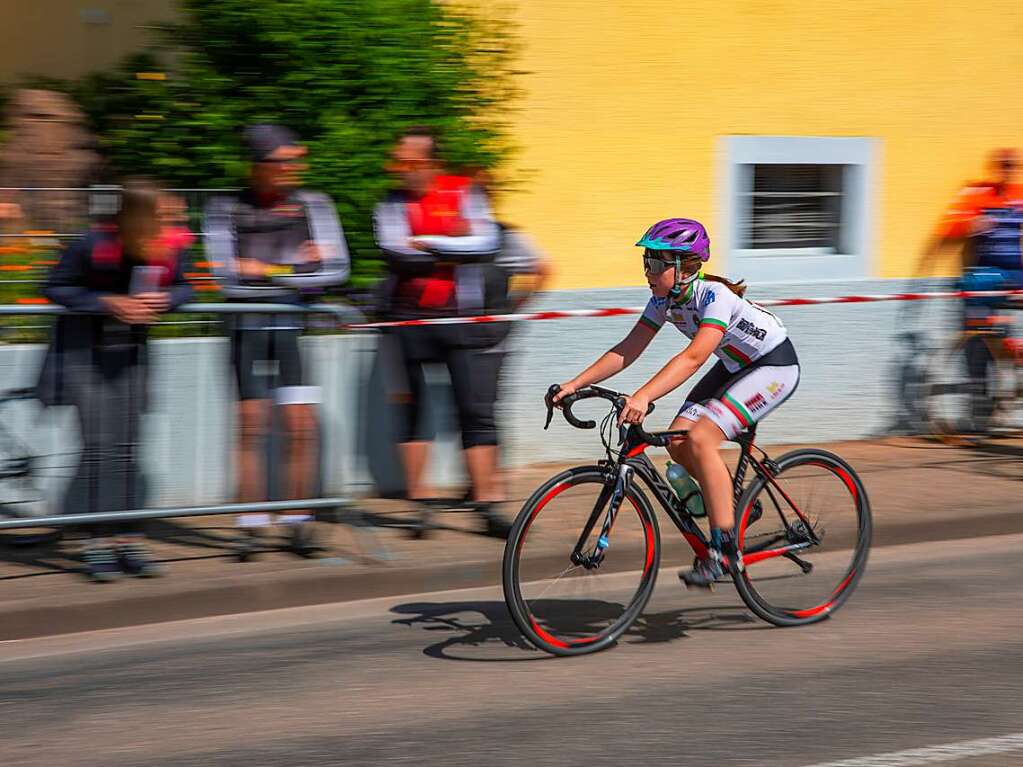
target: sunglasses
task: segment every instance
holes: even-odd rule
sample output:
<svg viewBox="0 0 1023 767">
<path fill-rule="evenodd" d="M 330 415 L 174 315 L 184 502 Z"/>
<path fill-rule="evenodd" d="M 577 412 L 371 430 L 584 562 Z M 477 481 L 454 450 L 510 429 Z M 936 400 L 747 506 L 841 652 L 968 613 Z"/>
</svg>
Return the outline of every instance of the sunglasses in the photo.
<svg viewBox="0 0 1023 767">
<path fill-rule="evenodd" d="M 692 257 L 692 253 L 682 251 L 664 250 L 653 250 L 646 248 L 643 257 L 645 271 L 654 276 L 659 275 L 671 268 L 675 267 L 676 257 L 680 263 Z"/>
</svg>

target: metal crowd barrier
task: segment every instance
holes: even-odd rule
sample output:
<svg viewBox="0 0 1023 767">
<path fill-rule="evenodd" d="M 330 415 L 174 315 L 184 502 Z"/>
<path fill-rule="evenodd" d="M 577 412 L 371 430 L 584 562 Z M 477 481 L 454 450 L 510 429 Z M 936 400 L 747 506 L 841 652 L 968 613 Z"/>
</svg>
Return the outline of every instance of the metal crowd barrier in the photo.
<svg viewBox="0 0 1023 767">
<path fill-rule="evenodd" d="M 228 515 L 252 512 L 319 511 L 327 512 L 326 516 L 318 514 L 317 518 L 350 525 L 356 533 L 363 553 L 377 559 L 390 559 L 390 553 L 369 530 L 369 523 L 347 495 L 330 495 L 293 500 L 246 503 L 222 503 L 139 508 L 117 511 L 86 511 L 79 513 L 51 514 L 9 518 L 0 517 L 0 532 L 21 529 L 79 526 L 104 523 L 217 515 Z M 191 314 L 216 315 L 218 323 L 231 316 L 261 317 L 265 318 L 295 315 L 328 317 L 329 325 L 310 326 L 315 330 L 340 330 L 365 322 L 365 317 L 359 310 L 349 305 L 323 303 L 301 306 L 267 303 L 197 303 L 185 305 L 174 310 L 173 314 Z M 62 307 L 51 305 L 0 305 L 0 323 L 5 317 L 18 316 L 53 317 L 72 313 Z M 322 435 L 317 438 L 316 465 L 322 467 L 324 443 Z M 274 321 L 265 327 L 248 325 L 250 330 L 281 329 L 280 321 Z M 237 436 L 229 433 L 226 443 L 229 450 Z M 284 329 L 298 330 L 304 325 L 297 322 L 292 327 L 290 322 Z M 4 511 L 5 499 L 0 496 L 0 515 Z M 0 490 L 3 486 L 4 475 L 0 471 Z M 0 464 L 4 463 L 4 456 L 0 453 Z M 344 486 L 350 488 L 352 482 L 345 482 Z M 374 332 L 363 330 L 359 335 Z M 268 463 L 267 474 L 273 469 Z"/>
</svg>

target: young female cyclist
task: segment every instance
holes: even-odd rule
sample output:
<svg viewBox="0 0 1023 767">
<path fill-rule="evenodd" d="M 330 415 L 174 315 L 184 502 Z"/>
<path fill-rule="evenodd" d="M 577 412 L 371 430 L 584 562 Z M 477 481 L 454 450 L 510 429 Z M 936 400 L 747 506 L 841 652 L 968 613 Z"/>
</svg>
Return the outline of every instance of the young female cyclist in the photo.
<svg viewBox="0 0 1023 767">
<path fill-rule="evenodd" d="M 799 363 L 784 326 L 776 316 L 743 298 L 746 286 L 700 272 L 710 255 L 710 239 L 704 227 L 698 221 L 678 218 L 661 221 L 651 227 L 636 245 L 644 248 L 644 267 L 652 295 L 642 315 L 627 337 L 569 382 L 563 383 L 555 402 L 581 388 L 605 380 L 634 363 L 665 322 L 671 323 L 690 340 L 689 344 L 629 398 L 620 418 L 623 423 L 641 423 L 651 403 L 667 395 L 692 377 L 712 354 L 718 357 L 717 363 L 693 388 L 670 426 L 672 430 L 688 429 L 688 436 L 667 447 L 672 458 L 686 468 L 701 485 L 711 525 L 710 556 L 679 576 L 687 585 L 708 587 L 735 565 L 736 550 L 733 536 L 734 514 L 731 477 L 719 450 L 722 441 L 733 438 L 771 412 L 794 393 L 799 381 Z"/>
</svg>

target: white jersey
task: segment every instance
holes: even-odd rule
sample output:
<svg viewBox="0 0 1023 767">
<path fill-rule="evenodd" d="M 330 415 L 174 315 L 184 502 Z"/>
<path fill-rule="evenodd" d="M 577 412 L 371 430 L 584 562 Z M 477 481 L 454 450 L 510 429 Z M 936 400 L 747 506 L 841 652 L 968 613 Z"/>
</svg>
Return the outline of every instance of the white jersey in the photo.
<svg viewBox="0 0 1023 767">
<path fill-rule="evenodd" d="M 701 327 L 713 327 L 724 334 L 715 352 L 730 372 L 737 372 L 773 350 L 787 338 L 787 332 L 783 324 L 774 314 L 735 294 L 723 284 L 698 278 L 687 286 L 681 298 L 673 302 L 668 298 L 651 297 L 639 321 L 656 331 L 668 321 L 691 340 Z"/>
</svg>

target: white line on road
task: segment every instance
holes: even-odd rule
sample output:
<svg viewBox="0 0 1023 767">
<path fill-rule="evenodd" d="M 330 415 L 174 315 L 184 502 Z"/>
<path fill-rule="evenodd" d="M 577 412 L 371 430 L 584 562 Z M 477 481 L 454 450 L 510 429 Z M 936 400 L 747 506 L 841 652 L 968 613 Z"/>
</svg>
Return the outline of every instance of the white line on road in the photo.
<svg viewBox="0 0 1023 767">
<path fill-rule="evenodd" d="M 815 764 L 808 767 L 913 767 L 944 762 L 958 761 L 993 754 L 1004 753 L 1023 749 L 1023 733 L 948 744 L 837 761 Z"/>
</svg>

